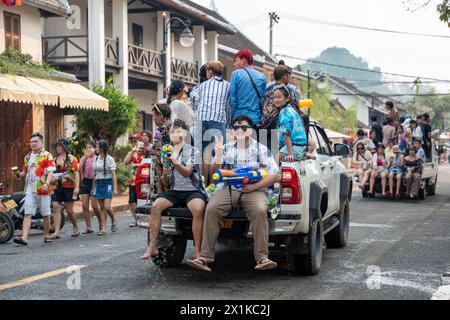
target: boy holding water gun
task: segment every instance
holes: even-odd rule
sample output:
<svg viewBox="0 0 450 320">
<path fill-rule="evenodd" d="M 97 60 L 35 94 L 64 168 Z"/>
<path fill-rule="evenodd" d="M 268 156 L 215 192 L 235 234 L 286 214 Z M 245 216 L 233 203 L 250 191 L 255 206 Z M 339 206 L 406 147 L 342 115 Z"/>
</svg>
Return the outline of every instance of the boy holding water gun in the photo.
<svg viewBox="0 0 450 320">
<path fill-rule="evenodd" d="M 194 147 L 185 142 L 189 134 L 189 128 L 182 120 L 176 119 L 173 124 L 170 133 L 171 142 L 175 151 L 168 156 L 163 161 L 170 161 L 170 167 L 164 167 L 162 179 L 163 184 L 169 187 L 170 191 L 160 194 L 156 201 L 152 204 L 151 214 L 149 218 L 150 232 L 149 246 L 146 252 L 140 259 L 146 260 L 159 255 L 157 240 L 161 226 L 161 214 L 168 209 L 174 207 L 187 207 L 193 216 L 192 229 L 195 247 L 194 258 L 200 257 L 200 247 L 202 239 L 203 213 L 206 203 L 206 195 L 203 190 L 200 173 L 200 152 Z"/>
<path fill-rule="evenodd" d="M 219 184 L 218 189 L 211 198 L 206 209 L 202 240 L 201 257 L 187 261 L 188 265 L 199 270 L 212 272 L 207 264 L 213 262 L 215 258 L 214 250 L 220 230 L 220 224 L 230 212 L 240 206 L 250 221 L 251 229 L 254 239 L 254 253 L 256 264 L 255 270 L 265 270 L 277 268 L 277 264 L 269 259 L 268 242 L 268 223 L 267 212 L 269 205 L 268 198 L 264 190 L 280 181 L 279 168 L 269 150 L 252 138 L 252 121 L 245 117 L 239 117 L 233 122 L 234 138 L 234 143 L 229 144 L 224 147 L 222 138 L 216 138 L 215 157 L 211 164 L 211 173 L 216 173 L 217 168 L 231 170 L 248 167 L 254 167 L 256 176 L 262 169 L 268 172 L 266 176 L 255 183 L 244 184 L 239 187 L 225 184 Z M 239 174 L 239 170 L 235 171 Z"/>
</svg>

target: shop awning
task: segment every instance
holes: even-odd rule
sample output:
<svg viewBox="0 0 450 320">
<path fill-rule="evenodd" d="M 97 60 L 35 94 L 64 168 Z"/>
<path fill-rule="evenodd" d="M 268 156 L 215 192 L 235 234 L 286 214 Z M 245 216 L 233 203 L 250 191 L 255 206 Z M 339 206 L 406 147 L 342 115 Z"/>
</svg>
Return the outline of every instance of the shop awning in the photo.
<svg viewBox="0 0 450 320">
<path fill-rule="evenodd" d="M 59 106 L 61 108 L 71 108 L 94 109 L 109 111 L 109 107 L 108 100 L 100 96 L 79 84 L 70 82 L 37 78 L 11 75 L 2 74 L 0 77 L 0 100 L 16 102 Z"/>
</svg>

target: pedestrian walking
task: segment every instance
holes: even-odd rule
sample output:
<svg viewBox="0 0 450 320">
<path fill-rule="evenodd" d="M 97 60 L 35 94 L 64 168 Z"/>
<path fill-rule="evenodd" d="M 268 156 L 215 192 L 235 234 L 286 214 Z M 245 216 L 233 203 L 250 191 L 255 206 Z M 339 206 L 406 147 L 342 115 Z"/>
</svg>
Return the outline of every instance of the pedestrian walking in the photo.
<svg viewBox="0 0 450 320">
<path fill-rule="evenodd" d="M 91 215 L 89 206 L 90 202 L 94 213 L 97 218 L 99 225 L 100 230 L 101 220 L 100 209 L 97 201 L 94 200 L 91 196 L 95 176 L 94 171 L 94 164 L 96 157 L 96 153 L 97 145 L 95 141 L 89 141 L 85 147 L 85 152 L 84 156 L 80 159 L 80 178 L 81 182 L 80 189 L 80 197 L 82 204 L 83 211 L 83 215 L 86 225 L 86 229 L 82 234 L 92 234 L 93 232 Z"/>
<path fill-rule="evenodd" d="M 54 225 L 55 231 L 52 237 L 53 241 L 61 238 L 61 232 L 60 228 L 61 220 L 61 204 L 64 204 L 64 207 L 73 226 L 72 233 L 72 237 L 78 237 L 80 234 L 77 223 L 77 218 L 74 211 L 73 204 L 78 198 L 80 187 L 80 181 L 78 160 L 69 152 L 69 141 L 65 138 L 58 140 L 56 147 L 56 152 L 57 154 L 55 158 L 56 170 L 53 175 L 55 187 L 52 197 L 52 204 L 54 211 Z"/>
<path fill-rule="evenodd" d="M 117 223 L 111 205 L 113 196 L 118 194 L 116 171 L 116 163 L 113 157 L 108 154 L 109 145 L 107 141 L 101 140 L 98 144 L 98 155 L 95 160 L 94 165 L 94 171 L 95 175 L 93 193 L 94 199 L 99 203 L 101 214 L 101 227 L 98 235 L 101 236 L 106 234 L 106 222 L 107 218 L 106 214 L 110 217 L 112 222 L 111 231 L 112 233 L 116 233 L 118 229 Z"/>
<path fill-rule="evenodd" d="M 26 186 L 24 208 L 25 210 L 21 237 L 15 237 L 13 242 L 25 246 L 28 244 L 28 238 L 31 225 L 31 219 L 36 213 L 38 206 L 43 219 L 44 242 L 48 243 L 54 241 L 49 237 L 51 208 L 51 195 L 53 191 L 51 185 L 53 173 L 56 169 L 54 160 L 51 154 L 43 149 L 43 136 L 39 133 L 33 133 L 30 138 L 30 142 L 31 152 L 25 157 L 23 171 L 15 178 L 20 179 L 26 176 Z"/>
</svg>

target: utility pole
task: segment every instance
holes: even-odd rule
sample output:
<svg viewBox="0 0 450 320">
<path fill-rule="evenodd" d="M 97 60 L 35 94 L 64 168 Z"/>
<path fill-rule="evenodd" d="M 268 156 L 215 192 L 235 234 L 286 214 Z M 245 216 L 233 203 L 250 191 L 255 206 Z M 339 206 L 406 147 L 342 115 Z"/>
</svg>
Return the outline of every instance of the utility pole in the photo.
<svg viewBox="0 0 450 320">
<path fill-rule="evenodd" d="M 277 23 L 279 23 L 280 18 L 275 12 L 271 12 L 269 13 L 270 23 L 270 53 L 272 56 L 273 52 L 273 30 L 274 22 Z"/>
</svg>

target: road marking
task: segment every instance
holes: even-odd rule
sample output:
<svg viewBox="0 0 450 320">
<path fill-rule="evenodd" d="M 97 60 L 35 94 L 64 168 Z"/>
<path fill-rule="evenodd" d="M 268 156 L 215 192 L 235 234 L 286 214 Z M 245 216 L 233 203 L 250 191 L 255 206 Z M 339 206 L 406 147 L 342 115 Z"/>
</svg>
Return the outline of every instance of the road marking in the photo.
<svg viewBox="0 0 450 320">
<path fill-rule="evenodd" d="M 394 227 L 389 225 L 383 224 L 366 224 L 350 222 L 350 227 L 359 227 L 376 228 L 392 228 Z"/>
<path fill-rule="evenodd" d="M 71 270 L 78 269 L 76 268 L 81 269 L 87 267 L 87 265 L 76 265 L 53 271 L 38 275 L 26 278 L 16 281 L 0 285 L 0 291 L 1 291 L 24 285 L 31 283 L 48 278 L 57 276 L 61 274 L 64 274 Z"/>
</svg>

